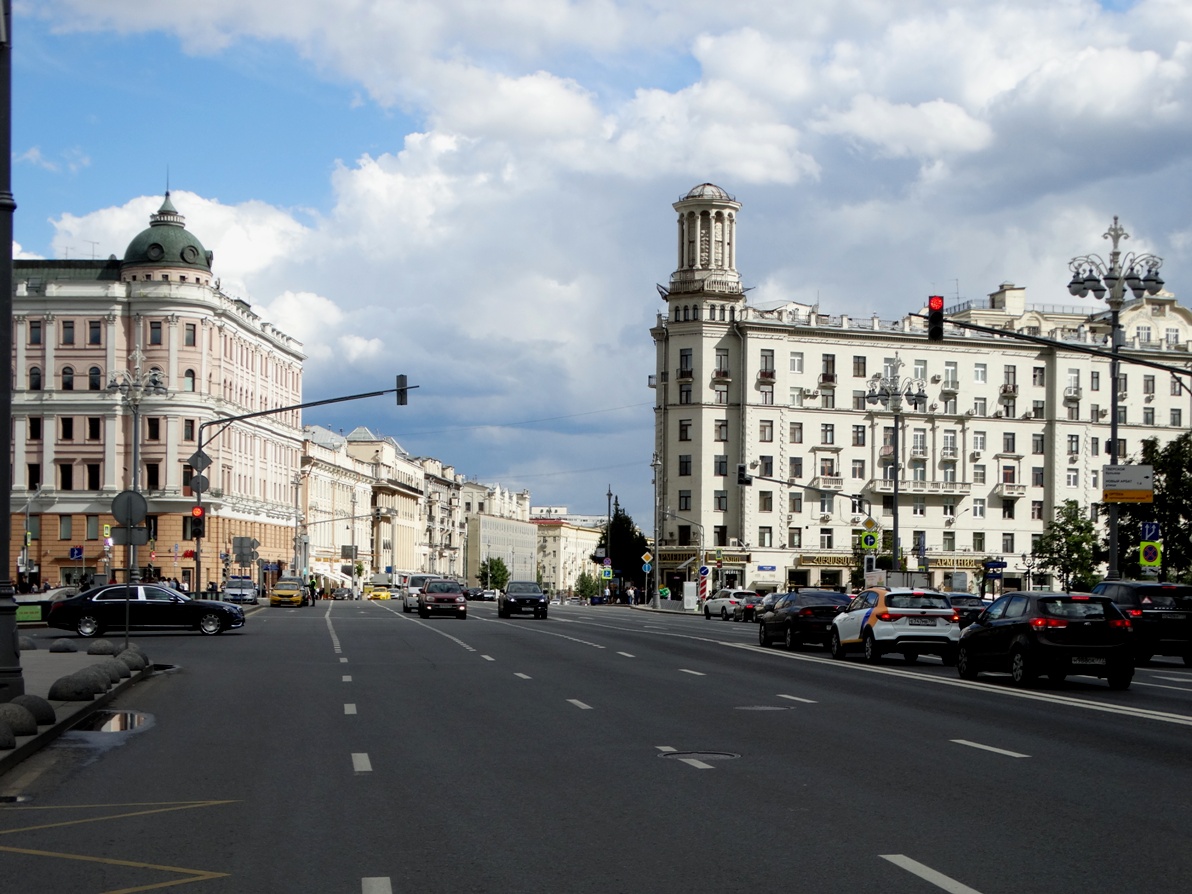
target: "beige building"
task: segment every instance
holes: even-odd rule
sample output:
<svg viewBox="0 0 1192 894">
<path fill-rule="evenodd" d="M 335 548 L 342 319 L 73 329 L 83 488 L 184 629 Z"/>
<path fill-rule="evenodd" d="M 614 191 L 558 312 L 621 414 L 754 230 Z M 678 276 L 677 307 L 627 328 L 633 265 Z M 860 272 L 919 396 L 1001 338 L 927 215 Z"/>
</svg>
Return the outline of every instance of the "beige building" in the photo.
<svg viewBox="0 0 1192 894">
<path fill-rule="evenodd" d="M 534 522 L 537 532 L 538 578 L 547 592 L 571 594 L 580 575 L 584 573 L 594 575 L 598 573 L 601 564 L 592 560 L 603 533 L 603 528 L 577 525 L 560 518 L 535 518 Z"/>
</svg>

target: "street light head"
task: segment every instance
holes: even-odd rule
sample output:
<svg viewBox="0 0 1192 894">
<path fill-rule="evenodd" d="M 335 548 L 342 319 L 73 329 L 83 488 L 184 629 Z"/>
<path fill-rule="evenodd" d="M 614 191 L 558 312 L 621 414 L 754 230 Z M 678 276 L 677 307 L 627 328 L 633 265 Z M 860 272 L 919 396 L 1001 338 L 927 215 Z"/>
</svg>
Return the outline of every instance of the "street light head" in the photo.
<svg viewBox="0 0 1192 894">
<path fill-rule="evenodd" d="M 1087 292 L 1084 287 L 1084 280 L 1077 269 L 1073 274 L 1072 280 L 1068 283 L 1068 289 L 1071 295 L 1083 297 Z"/>
<path fill-rule="evenodd" d="M 1125 277 L 1126 283 L 1131 290 L 1136 299 L 1140 299 L 1145 291 L 1145 286 L 1136 266 L 1132 266 Z"/>
<path fill-rule="evenodd" d="M 1148 294 L 1155 295 L 1162 289 L 1164 282 L 1159 275 L 1157 266 L 1151 266 L 1148 271 L 1142 282 L 1145 287 Z"/>
</svg>

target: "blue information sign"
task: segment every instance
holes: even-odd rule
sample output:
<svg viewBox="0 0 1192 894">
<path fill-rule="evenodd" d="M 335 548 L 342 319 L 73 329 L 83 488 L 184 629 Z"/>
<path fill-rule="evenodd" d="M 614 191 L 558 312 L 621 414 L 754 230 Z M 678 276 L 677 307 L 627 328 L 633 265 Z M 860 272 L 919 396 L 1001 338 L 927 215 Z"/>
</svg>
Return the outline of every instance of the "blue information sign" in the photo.
<svg viewBox="0 0 1192 894">
<path fill-rule="evenodd" d="M 84 555 L 83 547 L 69 547 L 69 558 L 72 560 L 82 560 Z"/>
<path fill-rule="evenodd" d="M 1152 521 L 1150 522 L 1145 521 L 1141 523 L 1141 541 L 1156 541 L 1161 539 L 1160 530 L 1160 523 Z"/>
<path fill-rule="evenodd" d="M 647 573 L 651 571 L 652 567 L 651 563 L 646 562 L 642 566 L 642 570 Z"/>
</svg>

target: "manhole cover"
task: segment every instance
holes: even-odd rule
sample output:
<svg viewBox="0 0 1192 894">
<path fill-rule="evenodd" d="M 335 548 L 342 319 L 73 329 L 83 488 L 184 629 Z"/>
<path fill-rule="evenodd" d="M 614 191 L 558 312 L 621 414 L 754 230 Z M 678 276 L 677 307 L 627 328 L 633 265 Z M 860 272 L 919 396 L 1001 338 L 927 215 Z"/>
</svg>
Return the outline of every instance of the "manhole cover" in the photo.
<svg viewBox="0 0 1192 894">
<path fill-rule="evenodd" d="M 750 706 L 737 706 L 734 710 L 751 711 L 787 711 L 792 709 L 788 706 L 762 705 L 752 705 Z"/>
<path fill-rule="evenodd" d="M 138 712 L 128 711 L 115 711 L 101 710 L 89 716 L 73 727 L 74 730 L 83 731 L 115 733 L 135 730 L 150 724 L 152 719 L 150 715 Z"/>
<path fill-rule="evenodd" d="M 674 759 L 693 759 L 703 761 L 730 760 L 739 758 L 741 755 L 729 752 L 666 752 L 659 755 L 660 757 Z"/>
</svg>

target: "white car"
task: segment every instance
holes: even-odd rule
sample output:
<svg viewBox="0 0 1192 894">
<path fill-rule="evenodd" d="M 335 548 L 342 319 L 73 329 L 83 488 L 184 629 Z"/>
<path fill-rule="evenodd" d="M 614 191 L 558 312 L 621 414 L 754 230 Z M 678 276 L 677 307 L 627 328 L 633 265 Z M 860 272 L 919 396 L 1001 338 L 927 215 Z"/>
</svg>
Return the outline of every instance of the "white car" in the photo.
<svg viewBox="0 0 1192 894">
<path fill-rule="evenodd" d="M 426 583 L 431 580 L 437 579 L 440 575 L 428 574 L 415 574 L 410 576 L 409 580 L 403 592 L 403 612 L 408 613 L 419 610 L 419 597 Z"/>
<path fill-rule="evenodd" d="M 955 665 L 960 633 L 959 616 L 944 593 L 917 589 L 872 587 L 861 592 L 833 619 L 830 637 L 830 650 L 833 658 L 844 658 L 848 651 L 860 650 L 868 662 L 877 662 L 884 653 L 900 652 L 908 662 L 915 662 L 921 653 L 937 654 L 945 665 Z"/>
<path fill-rule="evenodd" d="M 724 620 L 730 619 L 736 606 L 740 603 L 743 597 L 759 595 L 754 591 L 742 589 L 721 589 L 713 596 L 705 601 L 704 608 L 705 618 L 710 620 L 713 616 L 717 616 Z"/>
</svg>

